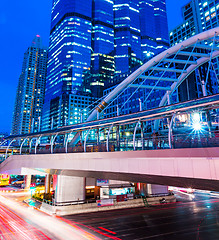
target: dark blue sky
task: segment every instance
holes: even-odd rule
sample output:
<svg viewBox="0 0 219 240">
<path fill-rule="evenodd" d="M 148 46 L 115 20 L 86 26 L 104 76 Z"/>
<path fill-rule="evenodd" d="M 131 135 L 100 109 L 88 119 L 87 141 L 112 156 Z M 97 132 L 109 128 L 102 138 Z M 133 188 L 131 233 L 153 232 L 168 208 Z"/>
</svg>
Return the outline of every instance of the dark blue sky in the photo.
<svg viewBox="0 0 219 240">
<path fill-rule="evenodd" d="M 24 53 L 30 44 L 35 35 L 39 34 L 42 38 L 44 46 L 48 46 L 49 39 L 50 19 L 50 13 L 52 2 L 52 0 L 20 0 L 22 1 L 15 0 L 5 1 L 4 0 L 0 2 L 0 51 L 0 127 L 0 132 L 10 132 L 15 98 L 18 81 L 21 70 Z M 167 5 L 169 30 L 176 26 L 182 22 L 181 11 L 181 6 L 189 2 L 189 0 L 167 0 Z"/>
</svg>

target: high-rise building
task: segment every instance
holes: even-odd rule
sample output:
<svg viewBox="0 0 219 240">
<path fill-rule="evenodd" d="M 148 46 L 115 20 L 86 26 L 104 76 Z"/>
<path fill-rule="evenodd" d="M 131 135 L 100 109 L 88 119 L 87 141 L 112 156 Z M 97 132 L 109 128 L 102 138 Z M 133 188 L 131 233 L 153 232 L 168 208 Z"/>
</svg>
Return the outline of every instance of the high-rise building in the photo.
<svg viewBox="0 0 219 240">
<path fill-rule="evenodd" d="M 48 57 L 48 64 L 45 100 L 43 111 L 43 130 L 47 130 L 74 123 L 81 120 L 80 115 L 86 112 L 83 108 L 87 108 L 94 99 L 102 96 L 104 89 L 114 82 L 113 79 L 115 74 L 125 74 L 129 73 L 149 58 L 168 47 L 168 33 L 165 0 L 160 1 L 156 0 L 85 0 L 80 1 L 72 0 L 53 0 L 49 50 Z M 145 15 L 147 6 L 149 6 L 150 16 Z"/>
<path fill-rule="evenodd" d="M 116 73 L 118 74 L 131 72 L 134 69 L 142 64 L 155 55 L 168 48 L 169 44 L 169 40 L 167 23 L 166 4 L 166 0 L 146 0 L 142 1 L 136 0 L 114 0 L 115 34 L 115 59 Z"/>
<path fill-rule="evenodd" d="M 50 41 L 48 55 L 48 63 L 46 87 L 44 108 L 43 109 L 43 123 L 42 130 L 46 130 L 66 125 L 71 124 L 73 119 L 75 118 L 79 119 L 79 115 L 70 116 L 70 108 L 75 95 L 79 96 L 84 95 L 86 96 L 86 89 L 83 88 L 83 77 L 90 68 L 91 58 L 91 42 L 92 20 L 92 0 L 81 1 L 69 0 L 53 0 L 51 22 Z M 86 103 L 82 105 L 86 106 Z"/>
<path fill-rule="evenodd" d="M 108 81 L 110 81 L 113 77 L 115 69 L 114 58 L 114 21 L 113 4 L 113 0 L 93 0 L 92 17 L 92 40 L 91 44 L 92 48 L 91 61 L 90 78 L 87 86 L 95 97 L 102 97 L 104 90 Z"/>
<path fill-rule="evenodd" d="M 157 54 L 165 50 L 169 47 L 169 42 L 167 18 L 166 9 L 166 2 L 161 0 L 151 0 L 149 1 L 144 1 L 140 2 L 140 16 L 141 36 L 142 58 L 143 62 L 145 62 L 152 57 Z"/>
<path fill-rule="evenodd" d="M 166 7 L 166 0 L 153 0 L 135 1 L 115 0 L 114 10 L 115 22 L 115 61 L 116 75 L 108 84 L 108 89 L 104 89 L 104 94 L 109 93 L 118 84 L 139 66 L 169 47 L 169 40 Z M 133 93 L 135 89 L 131 88 L 128 88 L 105 110 L 104 117 L 111 117 L 117 115 L 118 113 L 123 114 L 139 111 L 141 103 L 143 103 L 150 91 L 149 89 L 141 88 L 134 94 Z M 159 100 L 162 95 L 159 91 L 155 91 L 150 95 L 153 96 L 144 103 L 149 108 L 155 107 L 159 104 Z M 133 94 L 130 100 L 129 98 Z"/>
<path fill-rule="evenodd" d="M 174 45 L 183 41 L 197 34 L 215 27 L 219 25 L 219 0 L 192 0 L 182 8 L 183 23 L 178 26 L 171 31 L 170 32 L 170 44 Z M 205 64 L 189 77 L 179 88 L 179 100 L 183 101 L 188 99 L 192 99 L 203 96 L 200 78 L 201 75 L 204 80 L 207 75 L 208 64 Z M 218 85 L 217 78 L 219 78 L 219 59 L 217 58 L 213 60 L 213 66 L 210 66 L 210 73 L 208 77 L 206 87 L 209 93 L 218 93 Z"/>
<path fill-rule="evenodd" d="M 191 0 L 189 3 L 182 7 L 182 9 L 183 23 L 178 26 L 171 31 L 170 34 L 170 44 L 173 45 L 183 41 L 192 36 L 199 33 L 210 29 L 215 27 L 219 25 L 219 0 Z"/>
<path fill-rule="evenodd" d="M 139 0 L 114 0 L 114 13 L 115 35 L 115 59 L 116 73 L 121 74 L 119 73 L 124 73 L 129 72 L 136 65 L 140 66 L 141 60 L 141 38 L 140 23 L 139 4 Z"/>
<path fill-rule="evenodd" d="M 41 122 L 42 111 L 44 99 L 45 89 L 46 76 L 47 56 L 47 50 L 42 46 L 41 39 L 38 34 L 34 39 L 31 46 L 27 50 L 24 55 L 24 57 L 21 74 L 19 78 L 13 115 L 12 129 L 11 132 L 12 135 L 23 134 L 34 132 L 39 130 Z"/>
</svg>

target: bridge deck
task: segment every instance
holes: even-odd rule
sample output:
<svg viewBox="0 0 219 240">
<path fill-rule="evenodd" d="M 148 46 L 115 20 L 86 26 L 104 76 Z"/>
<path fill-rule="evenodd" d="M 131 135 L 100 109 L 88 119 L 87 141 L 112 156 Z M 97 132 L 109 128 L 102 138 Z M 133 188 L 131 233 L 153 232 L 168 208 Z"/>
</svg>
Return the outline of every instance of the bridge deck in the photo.
<svg viewBox="0 0 219 240">
<path fill-rule="evenodd" d="M 120 180 L 135 182 L 141 182 L 197 188 L 219 191 L 219 147 L 213 148 L 201 148 L 179 149 L 173 149 L 138 151 L 117 152 L 77 153 L 60 154 L 16 155 L 11 156 L 1 164 L 1 173 L 20 174 L 35 174 L 39 171 L 54 174 L 78 176 Z"/>
</svg>

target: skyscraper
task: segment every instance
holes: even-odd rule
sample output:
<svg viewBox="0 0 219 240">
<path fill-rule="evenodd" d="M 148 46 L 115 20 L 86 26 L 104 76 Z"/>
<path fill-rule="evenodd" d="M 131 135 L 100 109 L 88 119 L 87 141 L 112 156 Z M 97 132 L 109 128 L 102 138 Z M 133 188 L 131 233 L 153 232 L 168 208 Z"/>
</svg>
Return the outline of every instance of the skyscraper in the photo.
<svg viewBox="0 0 219 240">
<path fill-rule="evenodd" d="M 167 23 L 166 4 L 166 0 L 146 0 L 142 1 L 136 0 L 114 0 L 114 11 L 115 35 L 115 57 L 116 73 L 119 74 L 123 73 L 127 73 L 131 71 L 142 64 L 142 62 L 145 62 L 152 57 L 162 51 L 168 48 L 169 44 L 168 27 Z"/>
<path fill-rule="evenodd" d="M 54 0 L 53 3 L 51 21 L 50 42 L 48 56 L 48 63 L 46 87 L 44 108 L 43 109 L 43 130 L 46 130 L 73 123 L 75 118 L 80 119 L 79 114 L 77 116 L 70 114 L 71 105 L 74 105 L 80 102 L 85 107 L 86 105 L 85 100 L 79 97 L 86 94 L 86 90 L 83 87 L 82 83 L 84 74 L 87 72 L 90 67 L 91 57 L 91 40 L 92 22 L 91 24 L 92 16 L 92 0 L 81 1 L 63 0 Z M 76 103 L 74 96 L 78 95 Z"/>
<path fill-rule="evenodd" d="M 136 65 L 140 65 L 141 61 L 141 36 L 140 27 L 139 4 L 139 0 L 114 0 L 114 13 L 115 35 L 115 59 L 116 73 L 124 73 L 128 72 Z"/>
<path fill-rule="evenodd" d="M 42 109 L 44 100 L 45 86 L 46 76 L 47 54 L 47 50 L 42 46 L 41 39 L 38 34 L 34 39 L 31 46 L 27 50 L 24 55 L 24 57 L 21 74 L 19 78 L 14 109 L 12 126 L 11 135 L 24 134 L 32 132 L 38 131 L 40 127 L 42 113 Z"/>
<path fill-rule="evenodd" d="M 154 56 L 165 50 L 169 47 L 169 41 L 167 20 L 166 7 L 166 0 L 153 0 L 135 1 L 115 0 L 114 10 L 115 24 L 115 61 L 116 75 L 111 82 L 108 83 L 108 89 L 105 89 L 104 94 L 108 93 L 119 83 L 138 67 L 142 64 L 146 62 Z M 111 117 L 117 115 L 117 111 L 123 114 L 139 111 L 141 102 L 143 103 L 150 90 L 142 88 L 140 89 L 129 99 L 129 98 L 135 90 L 133 88 L 129 88 L 123 92 L 118 99 L 111 104 L 105 111 L 105 117 Z M 155 91 L 147 102 L 147 108 L 155 107 L 161 96 L 160 92 Z"/>
<path fill-rule="evenodd" d="M 161 0 L 151 0 L 149 1 L 141 1 L 140 4 L 140 16 L 141 36 L 142 58 L 143 62 L 145 62 L 152 57 L 157 54 L 165 50 L 169 47 L 169 42 L 167 18 L 166 7 L 166 2 Z"/>
<path fill-rule="evenodd" d="M 182 7 L 182 9 L 183 23 L 181 24 L 175 28 L 170 32 L 170 41 L 171 45 L 173 45 L 183 41 L 192 36 L 199 33 L 210 29 L 215 27 L 219 25 L 219 0 L 191 0 L 189 3 Z"/>
<path fill-rule="evenodd" d="M 171 31 L 170 32 L 170 42 L 172 46 L 187 39 L 199 33 L 210 29 L 215 27 L 219 25 L 219 0 L 192 0 L 182 8 L 183 23 L 178 26 Z M 207 74 L 208 64 L 205 64 L 189 77 L 179 88 L 179 99 L 183 101 L 203 96 L 202 91 L 200 80 L 200 75 L 204 80 Z M 217 58 L 213 60 L 213 66 L 210 67 L 210 74 L 206 80 L 207 84 L 206 86 L 209 93 L 218 93 L 218 87 L 217 78 L 219 78 L 219 59 Z"/>
<path fill-rule="evenodd" d="M 87 86 L 95 97 L 102 97 L 104 90 L 108 81 L 110 81 L 113 77 L 115 69 L 114 58 L 114 21 L 113 4 L 113 0 L 93 0 L 92 17 L 92 40 L 91 44 L 92 48 L 91 61 L 90 78 Z"/>
<path fill-rule="evenodd" d="M 102 96 L 109 83 L 113 84 L 113 79 L 115 74 L 127 74 L 140 65 L 145 61 L 145 54 L 148 58 L 147 50 L 152 55 L 164 50 L 168 44 L 168 31 L 166 21 L 166 13 L 165 0 L 160 1 L 156 0 L 84 0 L 80 1 L 72 0 L 53 0 L 49 50 L 48 57 L 48 63 L 47 80 L 45 98 L 45 102 L 43 110 L 43 130 L 47 130 L 65 125 L 76 123 L 80 121 L 80 115 L 86 115 L 88 110 L 87 108 L 94 98 L 98 98 Z M 143 4 L 151 6 L 151 15 L 146 18 Z M 145 31 L 145 24 L 149 28 L 153 21 L 153 32 Z"/>
</svg>

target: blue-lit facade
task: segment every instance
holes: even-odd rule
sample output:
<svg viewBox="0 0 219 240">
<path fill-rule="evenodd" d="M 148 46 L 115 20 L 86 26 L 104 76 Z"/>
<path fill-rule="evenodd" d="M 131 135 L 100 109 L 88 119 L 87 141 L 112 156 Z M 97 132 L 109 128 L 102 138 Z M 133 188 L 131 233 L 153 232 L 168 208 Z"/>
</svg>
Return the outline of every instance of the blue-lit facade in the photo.
<svg viewBox="0 0 219 240">
<path fill-rule="evenodd" d="M 219 25 L 219 0 L 192 0 L 182 7 L 183 23 L 178 26 L 172 30 L 169 34 L 170 38 L 170 44 L 174 45 L 183 41 L 199 33 L 213 28 Z M 196 72 L 189 76 L 187 80 L 179 86 L 179 100 L 184 101 L 189 99 L 193 99 L 204 96 L 201 85 L 201 79 L 206 79 L 207 74 L 208 64 L 204 64 L 203 66 L 196 70 Z M 214 65 L 210 67 L 209 75 L 207 81 L 206 87 L 208 94 L 213 94 L 218 93 L 218 83 L 217 79 L 219 76 L 219 59 L 217 58 L 212 61 Z"/>
<path fill-rule="evenodd" d="M 115 61 L 116 75 L 112 81 L 108 83 L 108 89 L 104 90 L 104 95 L 110 92 L 118 84 L 139 66 L 169 47 L 169 40 L 166 9 L 166 1 L 162 0 L 130 1 L 120 0 L 116 0 L 114 6 L 115 28 Z M 154 108 L 158 106 L 162 96 L 166 93 L 161 90 L 156 90 L 151 93 L 151 97 L 147 99 L 148 94 L 150 93 L 150 89 L 140 88 L 129 100 L 129 98 L 136 89 L 134 88 L 129 88 L 124 91 L 122 95 L 109 106 L 106 110 L 103 117 L 111 117 L 120 114 L 126 114 L 135 112 L 140 110 L 140 105 L 146 109 Z M 163 82 L 164 87 L 168 86 L 169 82 Z M 176 101 L 177 96 L 173 95 L 173 100 Z M 138 80 L 140 85 L 142 80 Z"/>
<path fill-rule="evenodd" d="M 114 13 L 115 35 L 115 59 L 116 73 L 119 74 L 129 72 L 136 66 L 139 66 L 141 63 L 141 38 L 140 25 L 139 4 L 139 0 L 114 0 Z"/>
<path fill-rule="evenodd" d="M 166 48 L 168 44 L 168 31 L 166 22 L 166 10 L 165 1 L 149 0 L 140 1 L 138 0 L 88 0 L 84 1 L 68 0 L 53 0 L 48 66 L 45 102 L 43 112 L 43 126 L 42 130 L 46 130 L 73 123 L 76 119 L 80 119 L 76 115 L 82 112 L 82 108 L 77 107 L 77 113 L 71 114 L 76 111 L 72 107 L 72 99 L 74 107 L 76 105 L 75 96 L 81 96 L 81 101 L 80 106 L 87 107 L 94 99 L 102 96 L 105 89 L 123 80 L 123 78 L 117 79 L 122 74 L 128 74 L 138 67 L 149 58 Z M 87 104 L 84 104 L 83 96 L 86 96 Z M 117 80 L 114 81 L 115 75 Z"/>
<path fill-rule="evenodd" d="M 167 22 L 166 8 L 166 4 L 165 0 L 148 0 L 142 1 L 136 0 L 132 1 L 122 0 L 114 0 L 115 41 L 115 55 L 116 73 L 118 74 L 131 72 L 134 69 L 142 64 L 155 55 L 168 48 L 169 44 L 169 40 Z"/>
<path fill-rule="evenodd" d="M 86 94 L 86 89 L 83 88 L 83 76 L 90 67 L 91 45 L 91 37 L 92 25 L 91 21 L 92 15 L 92 1 L 90 0 L 83 1 L 61 0 L 54 0 L 52 9 L 49 53 L 48 60 L 47 79 L 45 101 L 43 112 L 43 130 L 46 130 L 52 127 L 59 127 L 70 123 L 69 114 L 69 107 L 71 100 L 71 95 L 79 95 Z"/>
<path fill-rule="evenodd" d="M 22 69 L 19 79 L 16 96 L 13 115 L 11 134 L 14 135 L 25 134 L 39 131 L 42 119 L 42 112 L 44 100 L 45 88 L 46 80 L 47 58 L 47 49 L 44 47 L 42 45 L 41 39 L 39 35 L 37 35 L 32 42 L 31 46 L 28 48 L 24 54 Z"/>
<path fill-rule="evenodd" d="M 159 0 L 151 0 L 149 1 L 141 1 L 139 6 L 140 14 L 141 37 L 142 57 L 143 62 L 145 62 L 152 57 L 161 52 L 165 50 L 169 47 L 169 39 L 167 25 L 166 5 L 165 1 Z"/>
<path fill-rule="evenodd" d="M 96 97 L 102 97 L 104 88 L 106 87 L 107 82 L 111 80 L 113 77 L 115 69 L 114 56 L 114 21 L 113 4 L 113 0 L 93 0 L 92 17 L 92 45 L 91 64 L 90 77 L 87 83 L 87 88 L 91 90 L 92 94 Z"/>
</svg>

